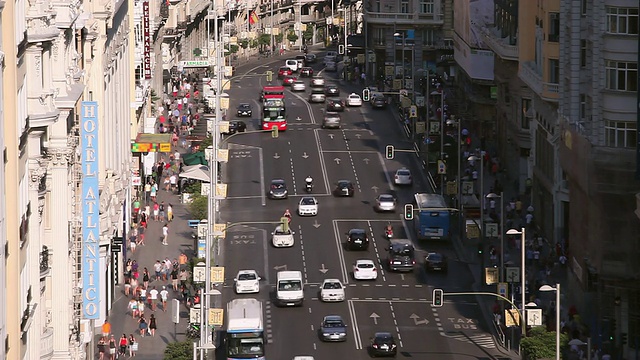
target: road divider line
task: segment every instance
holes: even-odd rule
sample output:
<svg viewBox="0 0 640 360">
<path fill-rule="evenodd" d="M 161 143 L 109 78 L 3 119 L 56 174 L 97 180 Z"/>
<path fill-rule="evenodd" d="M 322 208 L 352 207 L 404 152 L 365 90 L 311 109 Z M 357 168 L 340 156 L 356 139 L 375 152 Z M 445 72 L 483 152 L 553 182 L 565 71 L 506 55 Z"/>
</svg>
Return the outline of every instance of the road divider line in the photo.
<svg viewBox="0 0 640 360">
<path fill-rule="evenodd" d="M 316 139 L 316 144 L 322 173 L 325 186 L 325 192 L 329 194 L 331 190 L 329 182 L 327 170 L 323 154 L 322 146 L 317 129 L 315 129 L 314 132 L 314 136 Z"/>
<path fill-rule="evenodd" d="M 350 149 L 349 143 L 345 132 L 343 131 L 342 130 L 343 137 L 351 165 L 357 187 L 359 192 L 362 192 L 362 190 L 358 175 L 356 169 L 355 165 Z"/>
<path fill-rule="evenodd" d="M 389 186 L 389 189 L 393 191 L 395 190 L 395 186 L 390 176 L 389 171 L 383 158 L 381 153 L 377 152 L 378 157 L 379 161 L 382 166 L 385 177 Z"/>
<path fill-rule="evenodd" d="M 348 307 L 349 313 L 351 320 L 354 336 L 354 340 L 356 348 L 356 350 L 361 350 L 362 348 L 362 340 L 360 336 L 360 333 L 357 319 L 355 311 L 355 308 L 351 300 L 348 300 Z"/>
<path fill-rule="evenodd" d="M 371 242 L 373 243 L 374 249 L 379 266 L 380 274 L 382 275 L 382 279 L 385 283 L 386 281 L 386 276 L 383 264 L 375 239 L 374 231 L 370 221 L 366 221 L 369 228 L 369 232 L 371 236 Z"/>
<path fill-rule="evenodd" d="M 298 224 L 298 237 L 299 235 L 300 248 L 302 256 L 302 264 L 304 280 L 304 283 L 308 283 L 308 275 L 306 261 L 306 257 L 304 247 L 303 235 L 302 226 Z"/>
<path fill-rule="evenodd" d="M 261 194 L 261 198 L 262 206 L 266 206 L 266 194 L 265 183 L 264 164 L 264 160 L 263 151 L 261 147 L 259 147 L 259 151 L 260 173 L 260 180 Z"/>
<path fill-rule="evenodd" d="M 399 347 L 403 347 L 402 335 L 401 335 L 400 331 L 396 317 L 394 310 L 393 303 L 394 302 L 390 301 L 388 302 L 393 321 L 395 328 L 399 344 Z"/>
<path fill-rule="evenodd" d="M 336 220 L 333 220 L 332 223 L 334 231 L 334 235 L 338 252 L 341 270 L 343 278 L 343 284 L 349 284 L 349 279 L 348 274 L 345 262 L 341 239 L 339 232 L 338 224 L 337 224 Z"/>
</svg>

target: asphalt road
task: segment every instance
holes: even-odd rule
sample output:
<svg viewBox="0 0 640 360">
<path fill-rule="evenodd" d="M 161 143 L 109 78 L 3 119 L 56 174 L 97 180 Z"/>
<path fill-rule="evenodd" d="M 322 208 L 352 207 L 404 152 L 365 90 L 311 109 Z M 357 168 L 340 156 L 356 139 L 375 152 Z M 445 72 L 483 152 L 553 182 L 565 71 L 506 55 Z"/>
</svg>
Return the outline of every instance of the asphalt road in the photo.
<svg viewBox="0 0 640 360">
<path fill-rule="evenodd" d="M 432 288 L 441 288 L 448 292 L 469 290 L 474 279 L 465 263 L 458 261 L 452 245 L 444 243 L 414 243 L 418 251 L 416 270 L 410 273 L 390 273 L 384 265 L 388 241 L 382 237 L 384 226 L 393 224 L 397 237 L 413 238 L 412 224 L 403 222 L 401 207 L 412 199 L 414 192 L 429 191 L 415 155 L 409 152 L 397 152 L 394 160 L 384 160 L 384 147 L 390 143 L 398 149 L 410 149 L 411 145 L 391 110 L 375 110 L 366 105 L 348 109 L 342 114 L 342 129 L 321 130 L 324 104 L 310 104 L 305 100 L 309 92 L 293 93 L 286 91 L 286 103 L 289 128 L 274 140 L 269 133 L 251 133 L 235 136 L 229 141 L 230 157 L 224 177 L 229 186 L 227 199 L 222 202 L 221 215 L 225 221 L 255 223 L 229 230 L 222 248 L 226 279 L 223 295 L 225 302 L 237 296 L 255 297 L 264 300 L 268 359 L 291 359 L 297 355 L 312 355 L 317 359 L 341 358 L 368 359 L 367 348 L 370 338 L 376 331 L 388 331 L 395 335 L 399 348 L 398 358 L 443 359 L 492 358 L 503 357 L 494 344 L 474 297 L 449 297 L 442 308 L 431 307 Z M 319 201 L 319 216 L 302 218 L 294 214 L 291 225 L 296 234 L 293 248 L 275 248 L 271 246 L 271 233 L 285 210 L 290 209 L 293 215 L 301 197 L 305 196 L 304 179 L 310 175 L 315 179 L 313 194 Z M 276 273 L 280 270 L 301 270 L 306 281 L 304 306 L 295 308 L 277 308 L 272 302 Z M 254 119 L 245 118 L 249 131 L 258 129 L 260 113 L 258 98 L 265 77 L 247 77 L 234 81 L 230 91 L 232 119 L 236 105 L 245 101 L 253 105 Z M 330 314 L 341 315 L 348 324 L 348 341 L 344 343 L 322 343 L 316 334 L 322 317 Z M 232 288 L 234 275 L 241 269 L 256 269 L 262 276 L 261 293 L 254 295 L 234 295 Z M 326 304 L 317 300 L 319 282 L 327 278 L 339 278 L 347 287 L 347 302 Z M 354 261 L 362 258 L 372 259 L 380 264 L 377 282 L 354 281 L 350 270 Z M 421 266 L 427 250 L 448 254 L 450 268 L 448 274 L 426 274 Z M 346 251 L 343 245 L 348 231 L 353 228 L 366 229 L 372 244 L 367 252 Z M 397 213 L 378 214 L 373 209 L 375 196 L 386 192 L 394 193 L 398 199 Z M 270 200 L 266 196 L 272 178 L 282 178 L 287 182 L 290 196 L 285 200 Z M 391 181 L 394 172 L 400 167 L 409 167 L 414 175 L 414 186 L 397 188 Z M 330 194 L 339 179 L 352 180 L 356 195 L 351 198 L 335 198 Z M 249 65 L 237 68 L 237 75 L 276 71 L 282 60 L 253 67 Z M 346 88 L 342 87 L 341 98 L 349 94 Z M 328 81 L 334 74 L 322 74 Z M 322 68 L 319 64 L 314 66 L 316 73 Z"/>
</svg>

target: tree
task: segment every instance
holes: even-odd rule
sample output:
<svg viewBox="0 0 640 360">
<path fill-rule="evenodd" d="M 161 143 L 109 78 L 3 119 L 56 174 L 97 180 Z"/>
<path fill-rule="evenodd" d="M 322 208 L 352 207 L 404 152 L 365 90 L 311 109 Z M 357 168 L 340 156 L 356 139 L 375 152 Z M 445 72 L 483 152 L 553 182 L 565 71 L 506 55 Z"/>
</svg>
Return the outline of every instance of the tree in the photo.
<svg viewBox="0 0 640 360">
<path fill-rule="evenodd" d="M 247 39 L 240 39 L 238 42 L 239 46 L 243 49 L 247 49 L 249 45 L 249 40 Z"/>
<path fill-rule="evenodd" d="M 237 45 L 229 45 L 228 49 L 230 54 L 234 54 L 238 52 L 239 50 L 239 46 Z"/>
<path fill-rule="evenodd" d="M 295 43 L 298 39 L 299 38 L 297 34 L 293 31 L 291 31 L 287 34 L 287 38 L 289 42 Z"/>
<path fill-rule="evenodd" d="M 306 28 L 304 32 L 302 34 L 303 40 L 306 42 L 312 39 L 313 37 L 314 30 L 312 22 L 308 24 L 306 24 Z"/>
<path fill-rule="evenodd" d="M 252 39 L 249 44 L 250 48 L 256 48 L 259 44 L 258 40 L 256 39 Z"/>
<path fill-rule="evenodd" d="M 543 326 L 533 328 L 528 332 L 528 336 L 522 339 L 520 343 L 524 360 L 551 359 L 555 358 L 555 332 L 548 332 Z M 561 355 L 565 352 L 567 345 L 568 339 L 566 334 L 561 334 L 560 342 L 561 344 Z"/>
<path fill-rule="evenodd" d="M 208 213 L 208 197 L 206 196 L 200 195 L 200 193 L 195 193 L 191 195 L 192 202 L 189 205 L 189 211 L 193 219 L 207 219 Z"/>
<path fill-rule="evenodd" d="M 192 342 L 187 340 L 187 341 L 168 343 L 164 351 L 164 360 L 192 360 L 193 354 L 193 346 Z"/>
<path fill-rule="evenodd" d="M 260 34 L 258 38 L 258 45 L 262 46 L 266 46 L 270 45 L 271 41 L 271 37 L 270 34 Z"/>
<path fill-rule="evenodd" d="M 280 33 L 276 35 L 275 38 L 276 43 L 281 43 L 283 41 L 284 35 L 285 34 Z"/>
</svg>

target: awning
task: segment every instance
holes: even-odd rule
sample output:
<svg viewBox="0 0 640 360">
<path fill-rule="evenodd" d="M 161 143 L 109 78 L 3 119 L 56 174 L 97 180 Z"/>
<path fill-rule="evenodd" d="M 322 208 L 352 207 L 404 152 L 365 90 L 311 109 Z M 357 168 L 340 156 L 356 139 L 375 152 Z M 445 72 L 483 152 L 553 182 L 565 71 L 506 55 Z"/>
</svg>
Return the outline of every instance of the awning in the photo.
<svg viewBox="0 0 640 360">
<path fill-rule="evenodd" d="M 209 167 L 203 165 L 196 168 L 193 168 L 188 171 L 185 171 L 180 174 L 179 177 L 197 180 L 205 182 L 210 182 L 209 169 Z"/>
<path fill-rule="evenodd" d="M 171 153 L 171 142 L 172 134 L 153 134 L 139 133 L 135 141 L 131 145 L 131 151 L 134 153 L 145 153 L 154 152 Z"/>
<path fill-rule="evenodd" d="M 204 165 L 208 165 L 204 152 L 200 151 L 202 152 L 199 152 L 187 154 L 182 155 L 182 160 L 184 164 L 188 167 L 191 166 Z M 186 172 L 189 169 L 185 169 Z"/>
</svg>

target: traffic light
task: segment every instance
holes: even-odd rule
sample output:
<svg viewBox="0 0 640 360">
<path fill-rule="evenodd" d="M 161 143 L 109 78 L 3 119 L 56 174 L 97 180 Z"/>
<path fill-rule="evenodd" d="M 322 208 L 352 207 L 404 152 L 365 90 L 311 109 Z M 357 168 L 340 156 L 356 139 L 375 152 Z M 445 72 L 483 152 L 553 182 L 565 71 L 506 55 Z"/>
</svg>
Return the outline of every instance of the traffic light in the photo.
<svg viewBox="0 0 640 360">
<path fill-rule="evenodd" d="M 411 204 L 405 204 L 404 211 L 404 219 L 407 220 L 412 220 L 413 218 L 413 205 Z"/>
<path fill-rule="evenodd" d="M 344 45 L 340 44 L 339 46 L 338 44 L 338 53 L 341 55 L 343 55 L 345 51 L 345 49 Z"/>
<path fill-rule="evenodd" d="M 477 246 L 478 255 L 481 256 L 482 256 L 483 252 L 483 247 L 482 243 L 479 243 Z"/>
<path fill-rule="evenodd" d="M 272 82 L 273 76 L 273 72 L 271 71 L 267 71 L 266 74 L 266 79 L 268 83 Z"/>
<path fill-rule="evenodd" d="M 273 126 L 271 130 L 272 130 L 272 138 L 278 138 L 279 134 L 278 132 L 278 128 L 277 126 Z"/>
<path fill-rule="evenodd" d="M 388 145 L 387 144 L 385 153 L 386 159 L 393 159 L 394 157 L 395 150 L 393 145 Z"/>
<path fill-rule="evenodd" d="M 363 90 L 362 95 L 363 101 L 370 101 L 370 90 L 366 88 L 364 89 Z"/>
<path fill-rule="evenodd" d="M 621 333 L 620 336 L 621 345 L 623 346 L 627 344 L 628 341 L 627 337 L 627 333 Z"/>
<path fill-rule="evenodd" d="M 281 217 L 280 220 L 280 222 L 282 229 L 283 232 L 286 233 L 289 231 L 289 218 L 287 217 Z"/>
<path fill-rule="evenodd" d="M 433 292 L 433 306 L 436 307 L 442 307 L 443 303 L 444 294 L 442 289 L 434 289 Z"/>
</svg>

